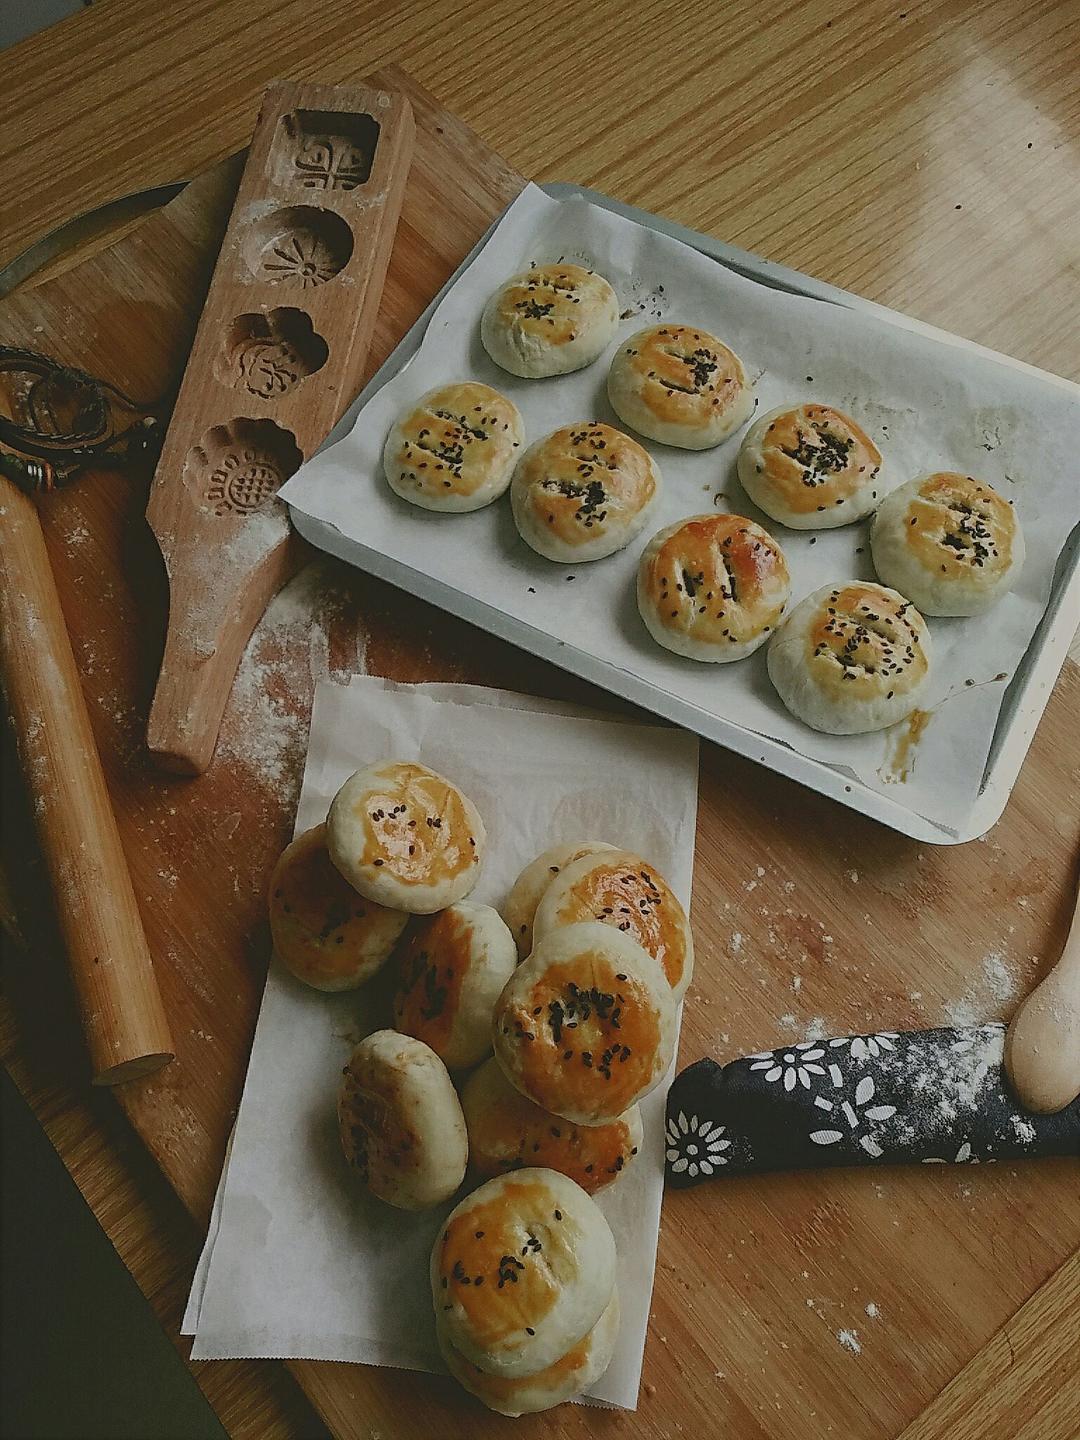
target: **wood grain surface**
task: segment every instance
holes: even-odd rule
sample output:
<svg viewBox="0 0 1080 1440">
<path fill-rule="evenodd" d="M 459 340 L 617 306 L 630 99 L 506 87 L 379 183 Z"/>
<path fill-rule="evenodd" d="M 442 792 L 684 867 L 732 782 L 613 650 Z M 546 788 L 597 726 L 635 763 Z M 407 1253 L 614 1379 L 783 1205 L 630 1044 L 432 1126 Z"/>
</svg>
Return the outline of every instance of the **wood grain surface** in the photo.
<svg viewBox="0 0 1080 1440">
<path fill-rule="evenodd" d="M 385 7 L 195 6 L 165 23 L 142 7 L 105 3 L 67 26 L 93 24 L 92 76 L 61 30 L 21 48 L 19 79 L 63 84 L 28 126 L 2 128 L 6 173 L 20 172 L 37 229 L 138 178 L 164 178 L 234 148 L 255 115 L 255 93 L 275 72 L 354 80 L 393 49 L 534 175 L 583 179 L 1073 376 L 1080 364 L 1065 316 L 1069 282 L 1064 221 L 1077 196 L 1075 173 L 1051 158 L 1078 132 L 1066 6 L 916 6 L 902 18 L 885 6 L 730 9 L 720 25 L 708 7 L 591 11 L 601 56 L 576 39 L 538 88 L 513 79 L 523 36 L 565 34 L 570 9 L 542 8 L 518 19 L 500 5 L 403 13 Z M 517 1428 L 557 1436 L 588 1428 L 648 1434 L 895 1436 L 1077 1245 L 1075 1166 L 1062 1162 L 1000 1170 L 782 1177 L 671 1197 L 666 1206 L 654 1320 L 638 1419 L 567 1412 Z M 290 810 L 303 736 L 273 708 L 281 688 L 319 668 L 295 671 L 296 614 L 318 617 L 329 672 L 355 669 L 359 634 L 368 669 L 402 678 L 478 678 L 546 693 L 583 694 L 558 675 L 375 584 L 324 565 L 268 618 L 242 671 L 221 770 L 193 784 L 149 781 L 138 731 L 160 634 L 150 601 L 162 586 L 140 529 L 140 497 L 107 475 L 48 505 L 52 553 L 155 953 L 168 961 L 184 1083 L 176 1089 L 143 1082 L 135 1119 L 195 1210 L 205 1209 L 239 1084 L 266 952 L 259 890 Z M 694 916 L 702 962 L 681 1054 L 726 1057 L 823 1023 L 829 1030 L 1003 1014 L 1060 947 L 1076 845 L 1075 760 L 1062 743 L 1075 719 L 1080 687 L 1073 669 L 1059 683 L 1007 814 L 986 842 L 950 852 L 919 848 L 723 753 L 706 749 Z M 4 1053 L 120 1247 L 162 1293 L 167 1317 L 190 1272 L 192 1236 L 173 1213 L 168 1247 L 155 1247 L 148 1214 L 168 1206 L 123 1129 L 78 1094 L 78 1038 L 62 1023 L 64 988 L 37 906 L 34 963 L 12 964 Z M 300 1369 L 338 1433 L 493 1433 L 444 1383 L 335 1366 Z M 304 1434 L 302 1411 L 273 1366 L 200 1366 L 233 1434 Z M 407 271 L 392 275 L 379 340 L 388 345 L 438 284 L 448 219 L 418 212 Z M 61 199 L 48 168 L 26 173 L 27 156 L 97 132 L 108 113 L 108 164 L 79 168 Z M 49 338 L 101 346 L 121 383 L 127 358 L 69 294 Z M 161 372 L 191 340 L 185 314 L 150 296 Z M 244 722 L 253 718 L 279 767 L 252 767 Z M 496 165 L 474 176 L 494 203 L 513 175 Z M 744 98 L 763 66 L 783 74 L 751 109 Z M 25 227 L 25 201 L 0 242 L 16 249 Z M 1002 142 L 1003 109 L 1017 143 L 1016 159 Z M 180 229 L 205 230 L 206 218 L 187 212 Z M 140 361 L 143 395 L 156 373 Z M 34 875 L 17 867 L 24 900 Z M 657 31 L 680 40 L 658 53 Z"/>
</svg>

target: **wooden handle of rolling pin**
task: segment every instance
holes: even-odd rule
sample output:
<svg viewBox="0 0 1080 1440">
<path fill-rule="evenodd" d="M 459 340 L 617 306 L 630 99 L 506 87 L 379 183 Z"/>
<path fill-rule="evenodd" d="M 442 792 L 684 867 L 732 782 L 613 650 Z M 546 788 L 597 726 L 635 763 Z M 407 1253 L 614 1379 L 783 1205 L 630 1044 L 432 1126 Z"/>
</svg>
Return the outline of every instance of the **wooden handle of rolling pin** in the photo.
<svg viewBox="0 0 1080 1440">
<path fill-rule="evenodd" d="M 1018 1097 L 1029 1110 L 1042 1114 L 1060 1111 L 1080 1095 L 1080 892 L 1060 961 L 1024 1001 L 1014 1015 L 1006 1035 L 1005 1058 L 1009 1079 Z"/>
<path fill-rule="evenodd" d="M 0 481 L 0 669 L 27 787 L 33 799 L 39 839 L 48 870 L 90 1052 L 94 1084 L 111 1085 L 145 1074 L 172 1060 L 174 1052 L 126 862 L 100 763 L 35 503 L 6 481 Z"/>
</svg>

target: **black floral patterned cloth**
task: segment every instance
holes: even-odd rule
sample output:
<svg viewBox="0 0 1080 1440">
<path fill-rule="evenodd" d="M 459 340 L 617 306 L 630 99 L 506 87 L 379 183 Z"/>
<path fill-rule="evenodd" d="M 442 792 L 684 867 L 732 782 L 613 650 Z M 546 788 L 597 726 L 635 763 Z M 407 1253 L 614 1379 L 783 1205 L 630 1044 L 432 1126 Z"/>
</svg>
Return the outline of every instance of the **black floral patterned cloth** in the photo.
<svg viewBox="0 0 1080 1440">
<path fill-rule="evenodd" d="M 758 1171 L 895 1163 L 972 1163 L 1080 1153 L 1080 1098 L 1058 1114 L 1045 1116 L 1025 1112 L 1009 1089 L 1003 1063 L 1004 1025 L 990 1024 L 979 1027 L 879 1033 L 800 1042 L 721 1064 L 703 1058 L 679 1074 L 668 1092 L 665 1140 L 668 1183 L 685 1187 L 708 1178 Z"/>
</svg>

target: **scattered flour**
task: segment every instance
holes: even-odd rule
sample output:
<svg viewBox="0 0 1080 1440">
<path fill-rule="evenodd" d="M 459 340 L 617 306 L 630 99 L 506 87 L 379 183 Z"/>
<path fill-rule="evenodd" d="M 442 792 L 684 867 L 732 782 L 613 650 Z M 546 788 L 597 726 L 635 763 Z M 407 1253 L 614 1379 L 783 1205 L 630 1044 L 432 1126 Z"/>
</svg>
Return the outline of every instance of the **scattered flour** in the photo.
<svg viewBox="0 0 1080 1440">
<path fill-rule="evenodd" d="M 847 872 L 851 883 L 855 884 L 859 883 L 859 875 L 857 870 L 853 869 Z"/>
<path fill-rule="evenodd" d="M 796 882 L 789 880 L 784 882 L 783 889 L 785 893 L 790 894 L 794 892 L 796 888 Z"/>
<path fill-rule="evenodd" d="M 808 1022 L 804 1033 L 804 1039 L 808 1041 L 821 1040 L 829 1034 L 829 1028 L 825 1020 L 820 1017 L 815 1017 Z"/>
<path fill-rule="evenodd" d="M 802 982 L 802 977 L 798 975 L 793 976 L 791 984 L 793 992 L 797 993 L 801 990 Z"/>
<path fill-rule="evenodd" d="M 272 599 L 244 652 L 221 727 L 217 758 L 237 765 L 267 789 L 290 792 L 290 802 L 299 787 L 308 732 L 310 704 L 315 684 L 326 678 L 344 682 L 351 673 L 365 673 L 366 634 L 356 622 L 351 599 L 336 562 L 321 558 L 305 568 Z"/>
<path fill-rule="evenodd" d="M 1032 1122 L 1014 1114 L 1011 1118 L 1011 1127 L 1017 1139 L 1026 1144 L 1031 1143 L 1036 1137 L 1036 1129 Z"/>
<path fill-rule="evenodd" d="M 1016 977 L 1007 964 L 1004 955 L 998 951 L 991 951 L 983 959 L 983 973 L 986 984 L 995 1000 L 1004 1003 L 1012 999 L 1016 992 L 1017 986 Z"/>
<path fill-rule="evenodd" d="M 756 874 L 759 879 L 764 877 L 766 875 L 766 871 L 765 867 L 758 865 L 756 868 Z"/>
<path fill-rule="evenodd" d="M 861 1353 L 861 1346 L 859 1342 L 857 1332 L 845 1329 L 842 1329 L 837 1332 L 837 1339 L 841 1346 L 852 1353 L 857 1355 Z"/>
<path fill-rule="evenodd" d="M 875 1302 L 871 1301 L 865 1307 L 865 1312 L 868 1317 L 872 1319 L 876 1319 L 880 1318 L 881 1313 L 879 1308 Z"/>
<path fill-rule="evenodd" d="M 734 932 L 731 937 L 730 942 L 730 949 L 732 954 L 737 955 L 741 952 L 744 940 L 744 935 L 740 932 Z"/>
</svg>

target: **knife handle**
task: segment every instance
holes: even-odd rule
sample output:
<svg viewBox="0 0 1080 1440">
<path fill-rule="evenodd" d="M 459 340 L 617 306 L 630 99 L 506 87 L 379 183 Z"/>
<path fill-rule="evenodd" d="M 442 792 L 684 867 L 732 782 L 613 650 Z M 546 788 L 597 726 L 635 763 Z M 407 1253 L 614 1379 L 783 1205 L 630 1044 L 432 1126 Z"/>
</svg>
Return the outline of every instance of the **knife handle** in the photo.
<svg viewBox="0 0 1080 1440">
<path fill-rule="evenodd" d="M 1003 1060 L 1004 1026 L 996 1023 L 978 1027 L 878 1033 L 801 1042 L 737 1059 L 722 1067 L 707 1058 L 687 1068 L 674 1081 L 668 1093 L 665 1144 L 667 1178 L 675 1187 L 746 1172 L 903 1163 L 973 1163 L 1080 1152 L 1080 1099 L 1052 1117 L 1029 1113 L 1018 1103 L 1007 1082 Z"/>
</svg>

